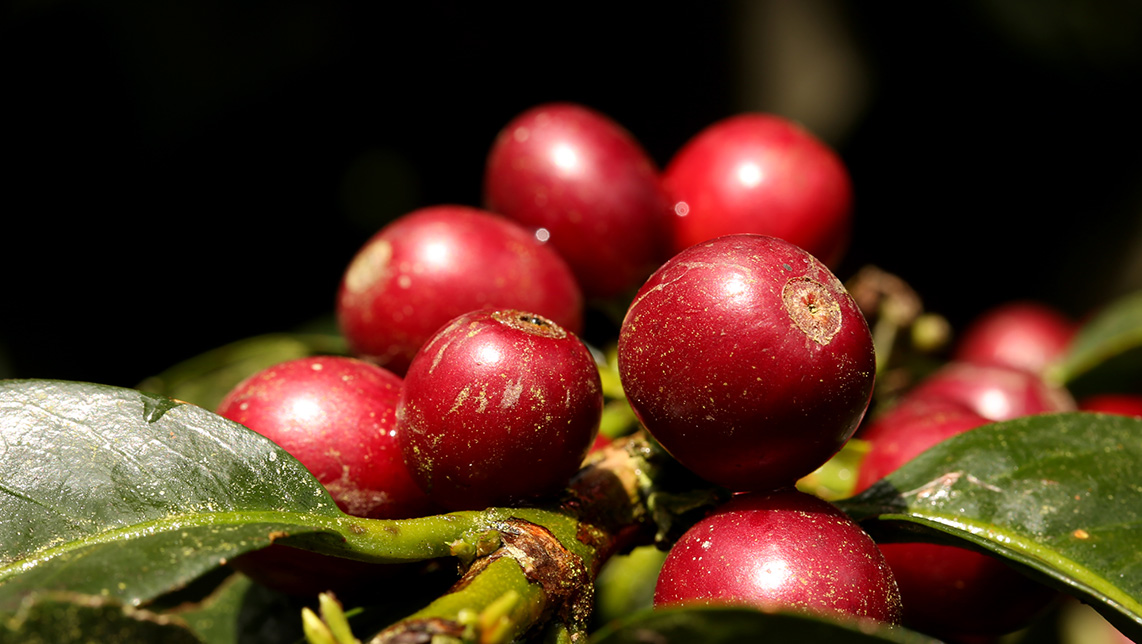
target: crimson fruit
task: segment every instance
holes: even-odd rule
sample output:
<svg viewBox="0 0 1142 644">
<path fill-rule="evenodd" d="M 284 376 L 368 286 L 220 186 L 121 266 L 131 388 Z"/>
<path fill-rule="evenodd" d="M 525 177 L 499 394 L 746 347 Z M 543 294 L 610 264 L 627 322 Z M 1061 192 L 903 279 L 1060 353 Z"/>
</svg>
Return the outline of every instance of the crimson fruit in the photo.
<svg viewBox="0 0 1142 644">
<path fill-rule="evenodd" d="M 632 291 L 660 264 L 663 251 L 662 236 L 669 209 L 660 181 L 658 169 L 635 138 L 617 123 L 593 109 L 571 103 L 554 103 L 534 107 L 513 118 L 499 133 L 488 156 L 484 181 L 485 206 L 539 232 L 568 261 L 586 297 L 604 299 Z"/>
<path fill-rule="evenodd" d="M 418 348 L 442 326 L 456 316 L 477 308 L 517 307 L 544 315 L 576 334 L 582 331 L 582 294 L 568 265 L 553 249 L 536 239 L 534 233 L 511 221 L 479 209 L 452 205 L 441 205 L 416 210 L 393 221 L 369 239 L 352 260 L 338 289 L 336 311 L 339 325 L 352 353 L 403 375 Z"/>
<path fill-rule="evenodd" d="M 856 490 L 864 489 L 929 447 L 947 438 L 985 424 L 992 422 L 964 404 L 954 400 L 936 397 L 911 399 L 906 396 L 903 400 L 880 414 L 861 430 L 859 437 L 870 444 L 869 450 L 864 457 L 856 479 Z"/>
<path fill-rule="evenodd" d="M 1023 416 L 1052 412 L 1071 411 L 1076 408 L 1074 399 L 1066 389 L 1048 384 L 1037 374 L 1010 367 L 953 361 L 944 365 L 918 383 L 907 395 L 910 399 L 927 398 L 942 398 L 956 401 L 966 405 L 977 413 L 993 421 L 1007 420 Z"/>
<path fill-rule="evenodd" d="M 768 610 L 781 609 L 801 610 L 819 614 L 898 623 L 902 606 L 896 583 L 876 544 L 853 520 L 829 502 L 791 488 L 764 493 L 749 493 L 736 496 L 690 528 L 669 551 L 659 575 L 654 594 L 654 606 L 744 604 Z"/>
<path fill-rule="evenodd" d="M 942 637 L 992 636 L 1010 632 L 1026 625 L 1054 599 L 1056 592 L 1015 571 L 997 558 L 954 546 L 924 543 L 886 543 L 879 546 L 898 583 L 904 607 L 903 622 L 906 626 Z M 924 398 L 906 398 L 883 414 L 861 434 L 869 444 L 869 450 L 860 466 L 855 489 L 860 491 L 892 472 L 927 449 L 948 438 L 991 422 L 963 404 L 948 399 Z"/>
<path fill-rule="evenodd" d="M 786 487 L 823 464 L 852 436 L 870 402 L 875 372 L 873 343 L 866 320 L 839 280 L 819 260 L 789 242 L 763 235 L 742 234 L 725 236 L 692 246 L 666 262 L 638 291 L 624 319 L 618 341 L 619 374 L 632 409 L 651 434 L 682 464 L 709 481 L 737 491 Z"/>
<path fill-rule="evenodd" d="M 317 356 L 280 363 L 250 376 L 227 394 L 218 407 L 218 414 L 244 425 L 274 441 L 302 463 L 329 491 L 335 502 L 348 514 L 371 518 L 404 518 L 416 516 L 433 507 L 410 477 L 397 444 L 395 414 L 402 387 L 401 379 L 387 370 L 360 360 L 338 356 Z"/>
<path fill-rule="evenodd" d="M 679 149 L 663 171 L 663 182 L 676 216 L 671 219 L 673 253 L 713 237 L 736 233 L 758 233 L 783 238 L 835 267 L 841 260 L 850 236 L 852 209 L 852 180 L 842 160 L 833 150 L 797 124 L 776 115 L 747 112 L 709 125 Z"/>
<path fill-rule="evenodd" d="M 558 492 L 577 471 L 597 436 L 603 401 L 600 374 L 589 349 L 572 333 L 536 314 L 513 309 L 476 310 L 455 318 L 430 339 L 414 358 L 406 376 L 398 410 L 400 449 L 416 481 L 435 502 L 450 510 L 477 509 L 523 501 Z"/>
<path fill-rule="evenodd" d="M 395 415 L 402 383 L 399 377 L 382 368 L 360 360 L 337 356 L 319 356 L 286 361 L 251 375 L 229 392 L 220 403 L 216 412 L 269 438 L 297 459 L 326 487 L 334 501 L 346 513 L 362 517 L 396 519 L 432 514 L 440 511 L 416 485 L 406 468 L 397 443 Z M 345 592 L 366 586 L 379 575 L 389 574 L 391 568 L 324 556 L 278 545 L 243 554 L 231 564 L 260 583 L 286 593 L 308 596 L 332 588 Z"/>
<path fill-rule="evenodd" d="M 1081 399 L 1078 403 L 1078 410 L 1137 417 L 1142 418 L 1142 395 L 1123 393 L 1101 393 L 1088 396 Z"/>
<path fill-rule="evenodd" d="M 953 358 L 958 361 L 1014 367 L 1040 374 L 1064 354 L 1076 331 L 1076 324 L 1058 310 L 1036 301 L 1012 301 L 990 309 L 975 319 L 966 327 L 957 343 Z"/>
</svg>

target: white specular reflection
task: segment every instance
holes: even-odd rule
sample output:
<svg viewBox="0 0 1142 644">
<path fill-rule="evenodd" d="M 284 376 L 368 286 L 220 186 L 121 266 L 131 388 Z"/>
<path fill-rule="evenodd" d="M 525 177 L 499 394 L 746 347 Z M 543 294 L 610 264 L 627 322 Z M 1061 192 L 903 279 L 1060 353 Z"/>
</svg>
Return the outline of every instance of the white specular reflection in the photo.
<svg viewBox="0 0 1142 644">
<path fill-rule="evenodd" d="M 1002 392 L 996 391 L 988 391 L 984 393 L 979 402 L 982 415 L 990 419 L 1009 418 L 1011 414 L 1010 404 L 1007 398 Z"/>
<path fill-rule="evenodd" d="M 299 398 L 292 401 L 290 408 L 291 417 L 297 422 L 304 423 L 311 423 L 320 420 L 322 413 L 321 407 L 315 400 L 308 398 Z"/>
<path fill-rule="evenodd" d="M 722 287 L 723 295 L 728 298 L 732 298 L 742 294 L 748 289 L 748 283 L 744 275 L 737 274 L 733 274 L 722 282 Z"/>
<path fill-rule="evenodd" d="M 744 163 L 737 168 L 737 176 L 742 185 L 748 187 L 753 187 L 761 183 L 765 178 L 763 171 L 757 164 L 751 163 Z"/>
<path fill-rule="evenodd" d="M 431 264 L 438 265 L 445 263 L 449 257 L 450 251 L 449 245 L 444 242 L 432 242 L 424 246 L 421 252 L 421 259 L 426 262 Z"/>
<path fill-rule="evenodd" d="M 577 169 L 579 165 L 579 158 L 575 150 L 571 146 L 564 144 L 555 146 L 552 150 L 552 162 L 560 169 L 566 171 L 573 171 Z"/>
<path fill-rule="evenodd" d="M 496 346 L 490 345 L 482 345 L 477 352 L 477 359 L 480 364 L 494 364 L 499 362 L 502 358 L 502 354 Z"/>
<path fill-rule="evenodd" d="M 781 559 L 774 559 L 759 562 L 752 572 L 754 582 L 756 587 L 766 589 L 777 589 L 782 587 L 788 580 L 792 573 L 787 562 Z"/>
</svg>

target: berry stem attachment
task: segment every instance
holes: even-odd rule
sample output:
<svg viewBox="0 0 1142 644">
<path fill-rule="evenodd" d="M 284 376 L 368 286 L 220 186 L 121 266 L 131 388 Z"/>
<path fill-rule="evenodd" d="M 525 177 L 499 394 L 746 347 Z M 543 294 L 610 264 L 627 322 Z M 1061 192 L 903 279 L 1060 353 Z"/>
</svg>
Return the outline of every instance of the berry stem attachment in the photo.
<svg viewBox="0 0 1142 644">
<path fill-rule="evenodd" d="M 450 590 L 422 609 L 394 623 L 368 640 L 369 644 L 385 644 L 408 641 L 496 644 L 543 631 L 554 637 L 551 628 L 558 624 L 557 642 L 584 642 L 593 604 L 593 581 L 604 563 L 613 553 L 653 541 L 666 531 L 655 524 L 661 517 L 651 511 L 651 497 L 660 498 L 663 486 L 692 485 L 691 478 L 680 476 L 674 461 L 641 431 L 594 452 L 558 502 L 542 508 L 495 508 L 416 519 L 387 521 L 361 519 L 354 523 L 361 534 L 342 544 L 354 557 L 385 561 L 405 561 L 420 558 L 455 556 L 465 570 Z M 328 540 L 307 543 L 331 555 Z M 680 521 L 675 517 L 669 531 L 678 531 Z"/>
</svg>

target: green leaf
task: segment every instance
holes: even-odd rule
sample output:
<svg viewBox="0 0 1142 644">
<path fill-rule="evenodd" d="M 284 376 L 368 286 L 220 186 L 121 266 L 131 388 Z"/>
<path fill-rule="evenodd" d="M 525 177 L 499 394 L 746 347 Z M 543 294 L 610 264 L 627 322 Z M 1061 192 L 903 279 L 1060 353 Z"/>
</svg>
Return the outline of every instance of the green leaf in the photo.
<svg viewBox="0 0 1142 644">
<path fill-rule="evenodd" d="M 616 555 L 610 558 L 601 569 L 595 583 L 595 611 L 592 619 L 597 623 L 602 624 L 622 617 L 636 611 L 651 607 L 653 602 L 653 594 L 657 578 L 667 553 L 652 545 L 634 547 L 629 553 Z"/>
<path fill-rule="evenodd" d="M 132 390 L 84 383 L 27 380 L 0 382 L 0 518 L 0 610 L 13 607 L 29 593 L 47 590 L 71 591 L 137 605 L 182 586 L 234 556 L 269 544 L 272 537 L 289 537 L 285 542 L 321 552 L 382 562 L 418 560 L 448 556 L 450 543 L 489 528 L 482 513 L 459 513 L 406 521 L 369 520 L 342 514 L 321 484 L 293 457 L 257 433 L 196 406 Z"/>
<path fill-rule="evenodd" d="M 594 633 L 589 640 L 590 644 L 640 644 L 648 642 L 659 644 L 724 644 L 746 642 L 828 642 L 832 644 L 882 644 L 889 642 L 900 644 L 935 643 L 939 641 L 898 627 L 864 623 L 858 626 L 792 613 L 767 613 L 747 608 L 719 607 L 696 607 L 644 611 L 610 624 Z"/>
<path fill-rule="evenodd" d="M 1118 390 L 1122 391 L 1137 390 L 1142 386 L 1142 291 L 1117 299 L 1081 327 L 1060 363 L 1047 373 L 1048 378 L 1069 388 L 1077 395 Z"/>
<path fill-rule="evenodd" d="M 314 333 L 281 334 L 255 336 L 228 344 L 179 363 L 139 384 L 139 389 L 188 402 L 210 409 L 216 409 L 224 396 L 246 377 L 263 369 L 285 361 L 316 355 L 327 354 L 344 355 L 347 350 L 344 339 L 336 334 Z"/>
<path fill-rule="evenodd" d="M 86 644 L 92 642 L 107 644 L 203 644 L 181 620 L 126 606 L 108 598 L 68 593 L 37 593 L 28 596 L 11 617 L 0 621 L 0 644 Z"/>
<path fill-rule="evenodd" d="M 314 531 L 342 515 L 321 485 L 298 462 L 260 435 L 200 408 L 131 390 L 89 384 L 42 381 L 10 381 L 0 384 L 0 514 L 6 518 L 0 525 L 0 600 L 34 589 L 67 590 L 137 603 L 185 583 L 236 554 L 266 545 L 270 532 Z"/>
<path fill-rule="evenodd" d="M 1091 603 L 1130 637 L 1142 640 L 1142 420 L 1121 416 L 1075 412 L 1026 417 L 984 426 L 952 438 L 928 450 L 858 496 L 837 503 L 879 539 L 939 541 L 969 547 L 1002 557 L 1046 582 Z"/>
</svg>

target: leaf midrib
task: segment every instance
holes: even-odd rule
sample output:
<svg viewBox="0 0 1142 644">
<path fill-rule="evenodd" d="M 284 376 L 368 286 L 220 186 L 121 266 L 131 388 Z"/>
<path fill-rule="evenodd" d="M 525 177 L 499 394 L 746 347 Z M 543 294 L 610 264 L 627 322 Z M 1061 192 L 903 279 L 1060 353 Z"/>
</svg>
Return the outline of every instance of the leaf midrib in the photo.
<svg viewBox="0 0 1142 644">
<path fill-rule="evenodd" d="M 340 534 L 340 522 L 338 518 L 320 514 L 269 510 L 233 511 L 168 515 L 158 519 L 94 533 L 78 538 L 66 540 L 63 544 L 39 549 L 24 557 L 0 566 L 0 586 L 10 578 L 64 554 L 81 550 L 85 548 L 190 528 L 224 525 L 238 526 L 264 524 L 283 524 L 304 528 L 304 532 L 328 531 Z"/>
<path fill-rule="evenodd" d="M 909 514 L 882 514 L 877 520 L 899 520 L 927 525 L 944 532 L 948 527 L 973 543 L 1001 552 L 1010 559 L 1033 567 L 1068 585 L 1082 588 L 1091 594 L 1108 600 L 1119 606 L 1142 624 L 1142 604 L 1116 586 L 1107 579 L 1059 552 L 1044 548 L 1017 532 L 1001 529 L 996 524 L 987 524 L 961 517 L 937 513 L 913 511 Z M 1051 571 L 1068 570 L 1068 577 L 1064 578 Z"/>
</svg>

